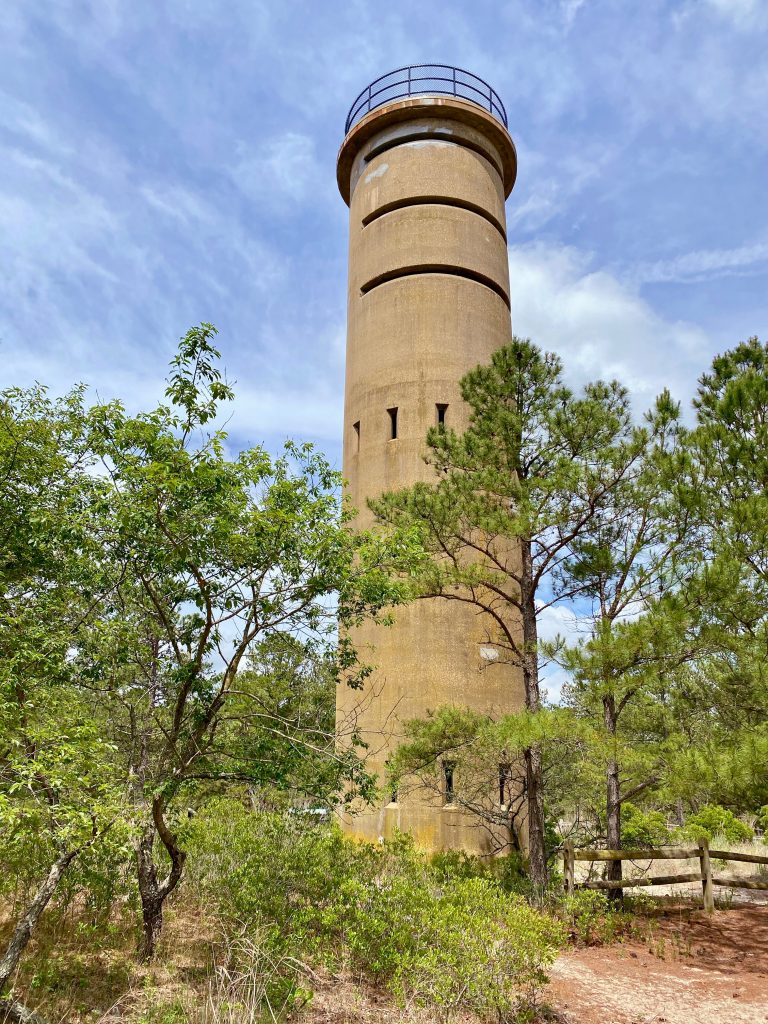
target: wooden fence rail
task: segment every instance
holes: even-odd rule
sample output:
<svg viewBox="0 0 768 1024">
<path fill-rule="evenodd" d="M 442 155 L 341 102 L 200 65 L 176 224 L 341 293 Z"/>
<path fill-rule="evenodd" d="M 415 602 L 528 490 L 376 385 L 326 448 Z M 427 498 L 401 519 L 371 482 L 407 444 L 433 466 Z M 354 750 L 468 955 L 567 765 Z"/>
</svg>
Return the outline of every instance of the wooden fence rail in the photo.
<svg viewBox="0 0 768 1024">
<path fill-rule="evenodd" d="M 567 842 L 563 849 L 564 876 L 566 892 L 571 895 L 576 887 L 614 891 L 639 886 L 667 885 L 700 881 L 702 886 L 704 909 L 711 914 L 714 910 L 714 886 L 760 890 L 768 890 L 768 881 L 755 881 L 738 878 L 712 877 L 711 859 L 748 863 L 768 866 L 768 856 L 763 856 L 710 849 L 707 840 L 701 840 L 696 848 L 670 847 L 651 850 L 634 849 L 620 850 L 575 849 L 572 843 Z M 697 872 L 673 875 L 612 880 L 604 880 L 575 883 L 575 862 L 580 861 L 593 862 L 597 861 L 678 860 L 699 859 L 699 868 Z"/>
</svg>

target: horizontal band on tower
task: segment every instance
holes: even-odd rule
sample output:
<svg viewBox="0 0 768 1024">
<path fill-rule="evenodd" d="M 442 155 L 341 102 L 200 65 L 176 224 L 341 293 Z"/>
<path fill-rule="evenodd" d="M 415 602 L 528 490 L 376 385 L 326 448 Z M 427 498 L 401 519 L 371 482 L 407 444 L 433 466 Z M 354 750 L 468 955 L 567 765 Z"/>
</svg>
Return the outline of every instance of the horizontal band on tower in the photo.
<svg viewBox="0 0 768 1024">
<path fill-rule="evenodd" d="M 381 285 L 403 278 L 424 275 L 445 275 L 464 278 L 487 288 L 499 296 L 509 309 L 511 300 L 503 289 L 497 282 L 483 274 L 468 269 L 449 265 L 430 264 L 413 266 L 401 267 L 378 275 L 361 286 L 361 295 L 365 295 Z"/>
<path fill-rule="evenodd" d="M 484 158 L 496 170 L 503 182 L 503 171 L 496 159 L 485 149 L 477 143 L 459 136 L 447 136 L 444 132 L 426 131 L 413 132 L 409 135 L 390 139 L 373 146 L 365 156 L 365 162 L 368 163 L 378 156 L 397 147 L 419 141 L 435 141 L 451 145 L 459 146 L 472 151 Z"/>
<path fill-rule="evenodd" d="M 466 210 L 481 217 L 499 231 L 506 245 L 507 238 L 504 228 L 494 216 L 485 208 L 469 201 L 453 197 L 420 196 L 403 198 L 386 204 L 367 215 L 361 220 L 364 228 L 381 217 L 391 212 L 412 206 L 429 205 L 454 207 Z"/>
</svg>

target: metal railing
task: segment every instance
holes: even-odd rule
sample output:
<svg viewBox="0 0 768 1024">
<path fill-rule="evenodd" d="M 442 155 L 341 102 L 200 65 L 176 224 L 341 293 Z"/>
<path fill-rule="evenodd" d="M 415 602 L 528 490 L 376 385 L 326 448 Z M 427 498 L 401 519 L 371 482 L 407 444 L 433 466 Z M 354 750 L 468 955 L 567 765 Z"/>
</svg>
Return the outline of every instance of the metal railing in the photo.
<svg viewBox="0 0 768 1024">
<path fill-rule="evenodd" d="M 422 64 L 404 67 L 388 73 L 373 81 L 357 96 L 350 109 L 345 122 L 345 133 L 368 112 L 394 100 L 404 97 L 429 94 L 449 95 L 470 101 L 487 110 L 507 127 L 507 115 L 501 99 L 489 84 L 474 74 L 453 66 L 438 64 Z"/>
</svg>

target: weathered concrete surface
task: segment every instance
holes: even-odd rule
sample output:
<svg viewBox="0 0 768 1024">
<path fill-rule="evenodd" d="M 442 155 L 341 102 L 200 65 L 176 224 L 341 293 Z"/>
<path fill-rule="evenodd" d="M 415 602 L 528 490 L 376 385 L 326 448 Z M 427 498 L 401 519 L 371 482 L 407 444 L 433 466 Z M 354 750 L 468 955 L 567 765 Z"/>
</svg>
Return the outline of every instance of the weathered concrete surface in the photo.
<svg viewBox="0 0 768 1024">
<path fill-rule="evenodd" d="M 504 199 L 514 184 L 516 157 L 512 140 L 499 122 L 471 103 L 442 97 L 423 97 L 391 103 L 370 113 L 349 132 L 338 157 L 339 190 L 350 206 L 350 248 L 344 450 L 344 472 L 361 527 L 372 524 L 367 499 L 431 477 L 423 459 L 426 431 L 437 422 L 437 404 L 447 405 L 446 424 L 462 430 L 468 418 L 459 393 L 460 378 L 511 339 Z M 421 601 L 398 611 L 394 627 L 364 626 L 353 635 L 363 658 L 376 666 L 363 694 L 339 688 L 338 709 L 340 723 L 356 717 L 369 747 L 372 768 L 384 779 L 386 759 L 402 737 L 402 723 L 447 703 L 461 704 L 495 715 L 520 707 L 524 699 L 520 672 L 484 657 L 493 625 L 475 608 L 455 601 Z M 372 841 L 399 828 L 412 833 L 420 844 L 430 849 L 459 848 L 485 853 L 489 839 L 455 807 L 411 794 L 348 819 L 346 829 Z M 397 408 L 397 439 L 391 439 L 391 408 Z"/>
</svg>

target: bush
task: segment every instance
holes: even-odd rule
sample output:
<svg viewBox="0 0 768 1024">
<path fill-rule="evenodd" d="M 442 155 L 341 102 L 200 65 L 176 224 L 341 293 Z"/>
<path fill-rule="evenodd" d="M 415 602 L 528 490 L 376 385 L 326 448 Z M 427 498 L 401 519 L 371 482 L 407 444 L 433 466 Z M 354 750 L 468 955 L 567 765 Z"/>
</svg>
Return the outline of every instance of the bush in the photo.
<svg viewBox="0 0 768 1024">
<path fill-rule="evenodd" d="M 491 867 L 491 872 L 505 891 L 535 902 L 541 895 L 531 881 L 527 862 L 523 855 L 517 851 L 512 851 L 504 856 L 493 860 Z M 550 878 L 554 881 L 557 874 L 557 865 L 550 864 Z"/>
<path fill-rule="evenodd" d="M 97 924 L 105 927 L 115 907 L 133 903 L 135 892 L 130 825 L 124 821 L 117 821 L 94 846 L 86 846 L 74 860 L 57 887 L 46 913 L 47 918 L 63 917 L 73 906 L 77 906 L 79 922 Z M 34 826 L 13 831 L 0 828 L 3 841 L 0 845 L 0 897 L 9 916 L 17 916 L 29 903 L 60 851 L 51 843 L 43 830 Z"/>
<path fill-rule="evenodd" d="M 681 830 L 681 834 L 687 838 L 697 842 L 703 838 L 710 842 L 716 836 L 722 836 L 727 842 L 732 843 L 748 842 L 754 838 L 754 834 L 751 828 L 735 816 L 732 811 L 717 805 L 706 805 L 697 812 L 689 816 L 685 824 Z"/>
<path fill-rule="evenodd" d="M 435 878 L 446 882 L 451 880 L 483 877 L 487 878 L 491 875 L 498 860 L 488 863 L 475 856 L 462 851 L 452 850 L 437 852 L 431 856 L 429 861 L 431 870 Z"/>
<path fill-rule="evenodd" d="M 405 1005 L 433 1006 L 446 1018 L 459 1008 L 502 1021 L 534 1004 L 538 993 L 547 980 L 546 968 L 552 963 L 565 939 L 564 928 L 553 919 L 535 911 L 520 897 L 506 895 L 491 879 L 471 878 L 458 881 L 447 891 L 433 899 L 428 921 L 419 942 L 404 953 L 395 974 L 393 987 Z"/>
<path fill-rule="evenodd" d="M 482 1014 L 494 1013 L 499 1021 L 534 999 L 566 934 L 561 923 L 531 908 L 520 896 L 508 894 L 480 860 L 457 854 L 442 854 L 430 861 L 403 835 L 378 847 L 348 841 L 335 826 L 310 828 L 286 816 L 252 813 L 236 801 L 216 801 L 188 824 L 186 838 L 197 885 L 215 902 L 231 935 L 253 937 L 281 967 L 265 987 L 265 998 L 285 1004 L 305 981 L 290 965 L 305 961 L 323 962 L 336 969 L 343 966 L 390 988 L 406 1006 L 434 1006 L 446 1019 L 458 1006 Z"/>
<path fill-rule="evenodd" d="M 664 814 L 657 810 L 644 811 L 630 802 L 624 802 L 621 807 L 621 824 L 622 846 L 629 849 L 634 848 L 654 848 L 668 844 L 671 838 Z"/>
<path fill-rule="evenodd" d="M 306 949 L 307 943 L 318 941 L 336 929 L 336 903 L 347 879 L 373 879 L 384 867 L 388 851 L 371 845 L 348 842 L 337 827 L 313 827 L 295 816 L 272 813 L 254 813 L 236 800 L 222 799 L 214 801 L 188 823 L 184 836 L 190 852 L 191 872 L 200 889 L 216 903 L 224 920 L 238 931 L 255 932 L 280 955 Z"/>
<path fill-rule="evenodd" d="M 587 889 L 577 889 L 572 895 L 564 898 L 560 905 L 560 912 L 573 940 L 584 945 L 599 945 L 615 940 L 618 936 L 627 931 L 631 924 L 631 916 L 611 906 L 606 893 Z"/>
</svg>

